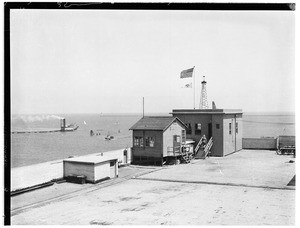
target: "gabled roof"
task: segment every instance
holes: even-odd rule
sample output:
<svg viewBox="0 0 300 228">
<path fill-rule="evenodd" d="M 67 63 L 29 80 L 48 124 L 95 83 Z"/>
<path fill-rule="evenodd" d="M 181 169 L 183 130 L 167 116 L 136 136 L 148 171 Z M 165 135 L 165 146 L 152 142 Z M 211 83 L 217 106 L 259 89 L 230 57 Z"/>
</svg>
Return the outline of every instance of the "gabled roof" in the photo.
<svg viewBox="0 0 300 228">
<path fill-rule="evenodd" d="M 186 128 L 185 124 L 178 118 L 177 117 L 167 116 L 146 116 L 142 118 L 129 129 L 132 130 L 163 130 L 163 131 L 169 127 L 174 121 L 178 121 L 184 128 Z"/>
</svg>

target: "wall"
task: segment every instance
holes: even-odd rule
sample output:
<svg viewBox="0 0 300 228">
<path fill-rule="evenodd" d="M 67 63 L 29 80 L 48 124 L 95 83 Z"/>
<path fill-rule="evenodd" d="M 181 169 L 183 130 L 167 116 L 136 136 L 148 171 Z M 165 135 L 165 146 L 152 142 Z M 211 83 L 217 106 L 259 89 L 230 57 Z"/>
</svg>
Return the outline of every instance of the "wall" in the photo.
<svg viewBox="0 0 300 228">
<path fill-rule="evenodd" d="M 14 168 L 11 169 L 11 191 L 13 191 L 29 187 L 48 182 L 54 179 L 58 179 L 63 177 L 63 164 L 62 160 L 57 160 L 55 161 L 54 161 L 27 166 L 20 167 Z"/>
<path fill-rule="evenodd" d="M 132 155 L 134 156 L 153 157 L 160 158 L 162 157 L 163 149 L 163 131 L 161 130 L 133 130 L 133 141 L 134 139 L 134 137 L 138 136 L 139 137 L 143 137 L 144 141 L 143 142 L 143 147 L 140 147 L 134 146 L 134 141 L 133 143 L 133 148 Z M 155 141 L 154 143 L 154 147 L 146 147 L 145 144 L 145 137 L 154 137 Z"/>
<path fill-rule="evenodd" d="M 68 161 L 64 161 L 64 168 L 63 166 L 64 173 L 64 177 L 65 177 L 73 175 L 83 175 L 87 177 L 86 179 L 93 182 L 95 180 L 94 171 L 94 164 L 85 163 L 81 163 Z"/>
<path fill-rule="evenodd" d="M 290 146 L 295 146 L 295 136 L 279 136 L 278 139 L 277 143 L 277 147 Z"/>
<path fill-rule="evenodd" d="M 11 170 L 11 191 L 13 191 L 48 182 L 55 179 L 63 178 L 63 160 L 56 160 L 48 162 L 44 163 L 41 163 L 33 165 L 13 168 Z M 123 153 L 124 149 L 120 149 L 118 150 L 103 152 L 104 153 L 111 153 L 118 157 L 119 162 L 123 160 Z M 128 153 L 128 163 L 131 163 L 132 157 L 131 148 L 127 148 Z M 102 153 L 95 153 L 93 154 L 85 155 L 87 156 L 100 154 Z"/>
<path fill-rule="evenodd" d="M 245 149 L 265 149 L 274 150 L 278 147 L 276 147 L 277 139 L 275 138 L 243 138 L 242 141 L 242 148 Z"/>
<path fill-rule="evenodd" d="M 110 177 L 110 162 L 108 161 L 109 162 L 102 163 L 95 165 L 94 170 L 95 176 L 94 181 L 95 181 L 105 178 Z"/>
<path fill-rule="evenodd" d="M 177 122 L 174 122 L 164 131 L 163 136 L 163 155 L 164 157 L 167 156 L 168 147 L 173 147 L 173 136 L 175 135 L 179 135 L 180 137 L 180 145 L 182 142 L 182 130 L 184 130 L 186 129 L 182 126 L 176 121 Z"/>
<path fill-rule="evenodd" d="M 223 122 L 223 115 L 213 115 L 212 118 L 212 129 L 213 145 L 211 149 L 211 156 L 223 156 L 223 127 L 224 129 Z M 218 124 L 220 125 L 219 129 L 217 129 L 216 124 Z"/>
<path fill-rule="evenodd" d="M 244 147 L 242 147 L 243 131 L 243 127 L 242 114 L 240 114 L 236 116 L 236 121 L 238 124 L 238 133 L 236 135 L 236 151 L 238 151 L 242 149 Z"/>
<path fill-rule="evenodd" d="M 212 118 L 211 114 L 206 114 L 208 115 L 202 114 L 173 114 L 174 117 L 178 117 L 183 123 L 188 124 L 186 123 L 191 123 L 192 126 L 192 130 L 191 134 L 186 134 L 186 138 L 189 139 L 193 139 L 197 146 L 197 144 L 203 135 L 204 133 L 208 138 L 208 122 L 209 124 L 212 120 Z M 195 124 L 197 123 L 201 123 L 201 134 L 195 134 Z"/>
<path fill-rule="evenodd" d="M 223 126 L 224 130 L 223 135 L 224 133 L 223 140 L 223 145 L 224 149 L 223 152 L 223 156 L 225 156 L 229 154 L 242 149 L 242 116 L 241 114 L 237 115 L 233 114 L 226 114 L 224 115 Z M 238 122 L 238 133 L 236 133 L 236 122 Z M 229 134 L 229 123 L 231 123 L 231 134 Z"/>
</svg>

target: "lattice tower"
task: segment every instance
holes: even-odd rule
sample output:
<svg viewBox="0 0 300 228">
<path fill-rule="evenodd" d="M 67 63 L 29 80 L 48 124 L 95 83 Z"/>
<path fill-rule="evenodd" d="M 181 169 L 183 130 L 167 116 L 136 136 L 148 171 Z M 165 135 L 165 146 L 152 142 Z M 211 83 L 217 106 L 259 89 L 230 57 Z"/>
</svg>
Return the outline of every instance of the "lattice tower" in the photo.
<svg viewBox="0 0 300 228">
<path fill-rule="evenodd" d="M 203 109 L 209 109 L 207 98 L 207 94 L 206 87 L 207 82 L 205 80 L 205 76 L 203 76 L 203 81 L 201 82 L 202 86 L 200 100 L 200 107 L 198 108 Z"/>
</svg>

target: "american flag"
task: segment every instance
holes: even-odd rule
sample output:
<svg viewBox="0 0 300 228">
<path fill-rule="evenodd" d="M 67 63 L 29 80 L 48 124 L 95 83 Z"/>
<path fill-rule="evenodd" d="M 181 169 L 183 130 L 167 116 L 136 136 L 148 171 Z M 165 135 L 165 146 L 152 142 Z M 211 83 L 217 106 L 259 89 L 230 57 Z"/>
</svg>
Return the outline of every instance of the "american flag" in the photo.
<svg viewBox="0 0 300 228">
<path fill-rule="evenodd" d="M 189 68 L 191 69 L 184 70 L 181 72 L 180 77 L 181 78 L 185 78 L 192 77 L 194 68 Z"/>
</svg>

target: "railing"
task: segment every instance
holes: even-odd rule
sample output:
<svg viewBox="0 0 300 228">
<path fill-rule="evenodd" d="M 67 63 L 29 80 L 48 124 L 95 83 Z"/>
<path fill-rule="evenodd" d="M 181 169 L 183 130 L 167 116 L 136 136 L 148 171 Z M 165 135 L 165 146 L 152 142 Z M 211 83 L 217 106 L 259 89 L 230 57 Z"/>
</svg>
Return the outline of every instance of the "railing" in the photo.
<svg viewBox="0 0 300 228">
<path fill-rule="evenodd" d="M 205 152 L 204 158 L 206 158 L 213 144 L 213 138 L 211 137 L 204 149 L 204 154 Z"/>
<path fill-rule="evenodd" d="M 167 147 L 167 155 L 170 156 L 177 156 L 181 154 L 180 151 L 180 146 L 175 146 L 177 147 Z"/>
<path fill-rule="evenodd" d="M 195 149 L 195 155 L 197 153 L 202 143 L 202 141 L 204 137 L 204 134 L 199 141 Z"/>
</svg>

